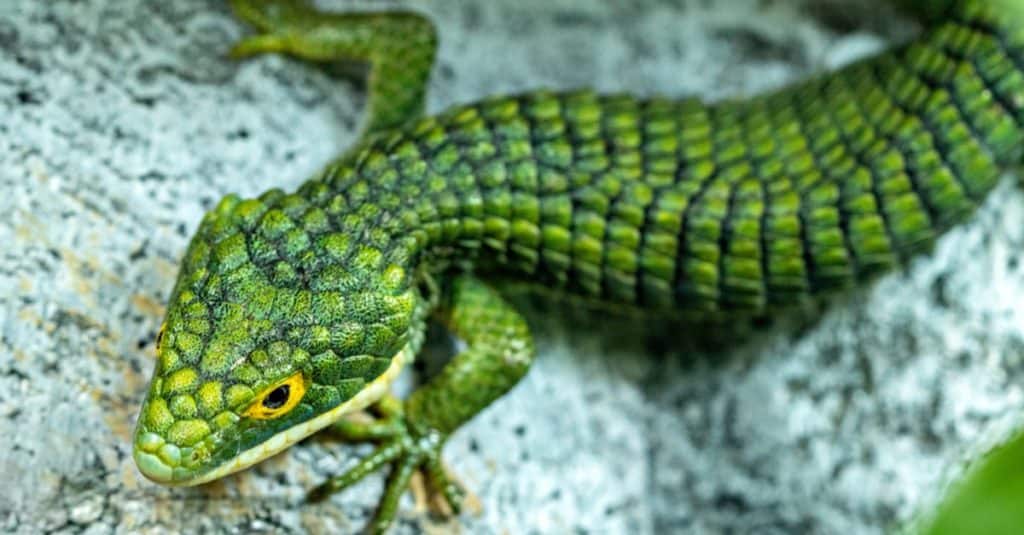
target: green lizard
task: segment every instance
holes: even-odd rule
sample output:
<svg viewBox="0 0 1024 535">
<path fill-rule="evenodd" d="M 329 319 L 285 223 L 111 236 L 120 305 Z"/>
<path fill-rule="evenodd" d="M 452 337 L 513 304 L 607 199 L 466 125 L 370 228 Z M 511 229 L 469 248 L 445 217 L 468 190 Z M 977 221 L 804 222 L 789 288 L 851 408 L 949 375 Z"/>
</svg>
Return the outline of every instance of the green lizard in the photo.
<svg viewBox="0 0 1024 535">
<path fill-rule="evenodd" d="M 196 485 L 241 470 L 326 427 L 350 439 L 379 441 L 379 448 L 350 470 L 313 490 L 313 499 L 344 488 L 388 465 L 390 475 L 372 528 L 385 531 L 415 470 L 424 470 L 430 489 L 458 511 L 461 492 L 441 467 L 445 438 L 521 380 L 535 353 L 525 321 L 485 280 L 510 279 L 531 282 L 624 310 L 723 318 L 769 314 L 863 282 L 929 247 L 941 232 L 968 217 L 1005 170 L 1020 163 L 1024 138 L 1024 13 L 1020 0 L 933 0 L 928 6 L 932 27 L 909 45 L 771 94 L 709 105 L 693 100 L 642 99 L 586 92 L 539 92 L 492 98 L 424 117 L 424 94 L 438 40 L 432 25 L 416 13 L 325 14 L 299 1 L 234 0 L 235 12 L 259 31 L 234 47 L 236 58 L 277 51 L 315 62 L 350 60 L 370 62 L 368 121 L 362 141 L 293 193 L 272 190 L 253 200 L 230 195 L 205 216 L 186 253 L 157 342 L 157 366 L 137 424 L 133 455 L 142 474 L 164 485 Z M 390 383 L 419 350 L 427 321 L 439 321 L 468 344 L 437 376 L 401 402 L 387 394 Z M 374 404 L 382 419 L 363 424 L 342 417 Z"/>
</svg>

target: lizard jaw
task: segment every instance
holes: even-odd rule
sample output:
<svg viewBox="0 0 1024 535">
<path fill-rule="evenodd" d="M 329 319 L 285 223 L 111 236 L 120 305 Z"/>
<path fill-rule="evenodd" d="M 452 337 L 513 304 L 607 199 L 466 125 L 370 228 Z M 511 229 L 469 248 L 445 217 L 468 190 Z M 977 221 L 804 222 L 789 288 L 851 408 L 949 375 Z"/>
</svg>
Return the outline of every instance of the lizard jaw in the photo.
<svg viewBox="0 0 1024 535">
<path fill-rule="evenodd" d="M 407 343 L 393 359 L 388 369 L 352 398 L 336 407 L 312 419 L 282 431 L 261 443 L 244 451 L 210 471 L 196 475 L 184 473 L 163 460 L 161 456 L 148 452 L 137 444 L 133 449 L 133 457 L 141 473 L 150 480 L 168 486 L 194 486 L 209 482 L 244 469 L 272 456 L 333 423 L 344 416 L 361 410 L 377 401 L 387 394 L 392 384 L 406 364 L 414 358 L 413 348 Z"/>
</svg>

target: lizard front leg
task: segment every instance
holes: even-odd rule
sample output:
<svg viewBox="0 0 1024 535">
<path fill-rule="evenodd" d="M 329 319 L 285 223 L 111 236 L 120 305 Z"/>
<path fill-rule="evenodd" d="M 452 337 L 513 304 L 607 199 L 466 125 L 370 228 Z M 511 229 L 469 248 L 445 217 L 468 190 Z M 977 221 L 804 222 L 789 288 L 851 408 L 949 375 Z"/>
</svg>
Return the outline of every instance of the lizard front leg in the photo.
<svg viewBox="0 0 1024 535">
<path fill-rule="evenodd" d="M 433 24 L 421 15 L 410 12 L 389 11 L 376 13 L 327 13 L 318 11 L 303 0 L 232 0 L 231 4 L 237 16 L 257 29 L 261 33 L 241 39 L 231 50 L 232 56 L 240 58 L 265 53 L 285 53 L 304 60 L 316 62 L 355 61 L 370 63 L 371 68 L 367 82 L 369 97 L 365 134 L 371 134 L 400 125 L 423 114 L 426 88 L 437 47 L 437 37 Z"/>
<path fill-rule="evenodd" d="M 471 418 L 515 386 L 527 371 L 533 359 L 534 349 L 529 329 L 521 315 L 492 288 L 472 277 L 462 276 L 453 280 L 436 312 L 437 319 L 467 344 L 467 348 L 459 353 L 428 383 L 417 390 L 403 403 L 388 397 L 378 407 L 383 420 L 369 423 L 341 422 L 333 429 L 348 438 L 358 440 L 375 440 L 381 443 L 376 450 L 347 472 L 329 480 L 311 492 L 311 499 L 322 499 L 359 481 L 367 475 L 387 465 L 393 466 L 371 528 L 374 533 L 384 532 L 393 521 L 401 495 L 408 488 L 411 477 L 418 468 L 424 470 L 432 490 L 445 498 L 452 510 L 458 512 L 462 494 L 441 466 L 441 450 L 448 437 Z"/>
</svg>

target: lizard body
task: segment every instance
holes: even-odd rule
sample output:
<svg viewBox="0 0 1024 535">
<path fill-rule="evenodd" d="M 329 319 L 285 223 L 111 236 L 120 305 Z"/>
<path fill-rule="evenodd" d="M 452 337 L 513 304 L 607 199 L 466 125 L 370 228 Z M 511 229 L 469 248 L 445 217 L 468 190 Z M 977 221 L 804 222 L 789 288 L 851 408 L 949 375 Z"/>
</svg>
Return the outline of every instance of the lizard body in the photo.
<svg viewBox="0 0 1024 535">
<path fill-rule="evenodd" d="M 529 329 L 514 308 L 484 281 L 493 278 L 523 280 L 625 309 L 700 317 L 770 314 L 863 282 L 927 249 L 942 232 L 968 217 L 1006 170 L 1020 164 L 1024 143 L 1024 11 L 1016 1 L 932 1 L 935 24 L 913 43 L 767 95 L 706 105 L 697 100 L 646 99 L 589 92 L 537 92 L 492 98 L 422 117 L 423 97 L 438 40 L 429 22 L 414 13 L 322 14 L 296 1 L 261 2 L 236 0 L 237 13 L 262 32 L 237 44 L 236 56 L 282 51 L 312 61 L 351 59 L 371 62 L 369 118 L 363 140 L 294 193 L 272 190 L 253 200 L 228 196 L 206 216 L 187 250 L 157 346 L 158 362 L 136 431 L 135 458 L 143 474 L 158 482 L 179 485 L 200 484 L 248 466 L 327 426 L 352 439 L 377 439 L 382 445 L 357 467 L 317 488 L 315 497 L 346 487 L 387 463 L 393 466 L 374 529 L 386 529 L 414 470 L 424 469 L 435 489 L 457 508 L 459 492 L 440 467 L 444 439 L 523 377 L 534 354 Z M 402 403 L 386 396 L 388 384 L 417 351 L 429 320 L 438 320 L 468 343 L 443 371 Z M 382 421 L 359 425 L 341 417 L 378 401 Z"/>
</svg>

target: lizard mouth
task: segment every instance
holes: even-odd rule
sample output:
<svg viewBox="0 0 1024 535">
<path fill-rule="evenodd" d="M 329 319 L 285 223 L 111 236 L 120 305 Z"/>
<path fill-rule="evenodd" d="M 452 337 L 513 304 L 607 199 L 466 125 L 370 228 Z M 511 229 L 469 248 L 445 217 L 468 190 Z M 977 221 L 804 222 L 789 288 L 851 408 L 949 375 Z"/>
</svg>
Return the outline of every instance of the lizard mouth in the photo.
<svg viewBox="0 0 1024 535">
<path fill-rule="evenodd" d="M 143 432 L 137 434 L 133 449 L 133 457 L 140 472 L 147 478 L 157 483 L 168 486 L 194 486 L 209 482 L 244 469 L 272 456 L 333 423 L 343 416 L 363 409 L 386 395 L 392 383 L 413 355 L 412 347 L 408 343 L 393 359 L 388 369 L 353 397 L 334 408 L 304 422 L 292 426 L 245 450 L 235 454 L 214 466 L 203 467 L 202 462 L 194 463 L 198 459 L 208 460 L 213 452 L 223 454 L 225 449 L 233 448 L 237 451 L 240 446 L 237 440 L 223 441 L 216 433 L 190 448 L 181 448 L 168 442 L 157 433 Z"/>
</svg>

